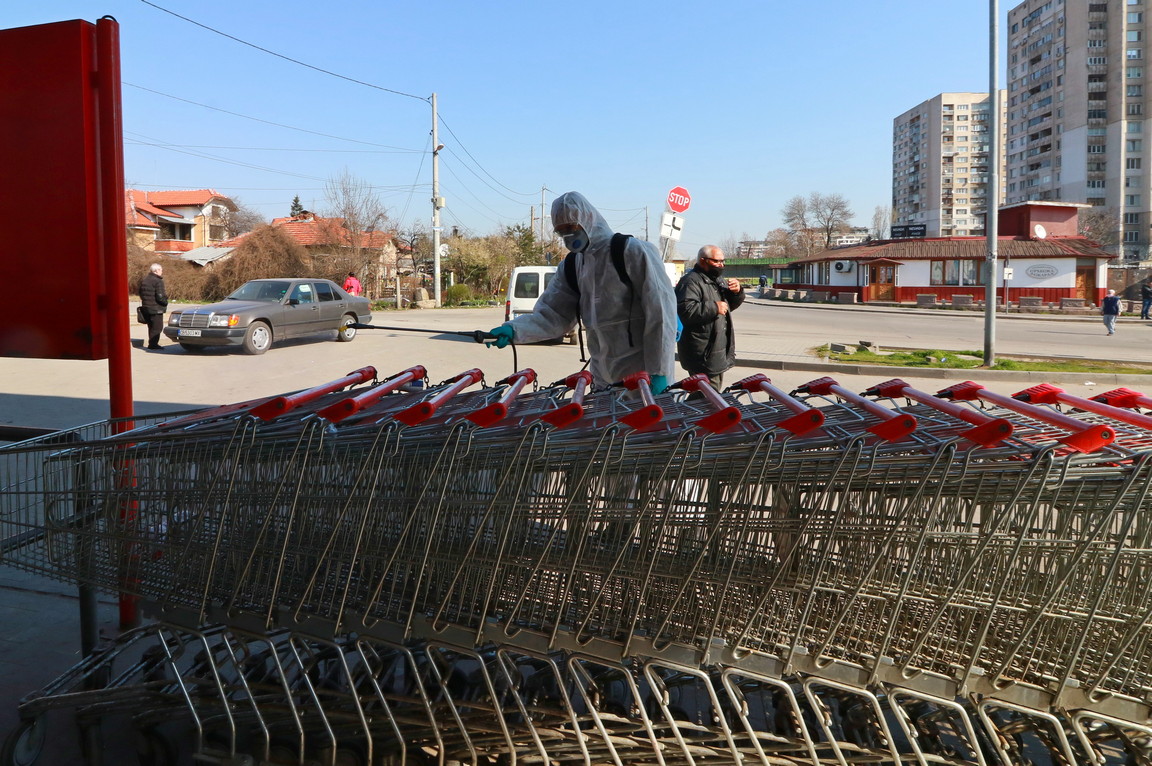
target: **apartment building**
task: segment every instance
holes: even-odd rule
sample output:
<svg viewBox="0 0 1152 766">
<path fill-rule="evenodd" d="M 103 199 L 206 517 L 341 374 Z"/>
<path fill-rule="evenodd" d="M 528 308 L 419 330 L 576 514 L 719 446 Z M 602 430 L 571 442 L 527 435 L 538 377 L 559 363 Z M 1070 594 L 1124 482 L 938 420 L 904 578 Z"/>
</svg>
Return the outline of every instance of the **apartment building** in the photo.
<svg viewBox="0 0 1152 766">
<path fill-rule="evenodd" d="M 1152 135 L 1146 135 L 1149 100 L 1147 37 L 1144 0 L 1108 0 L 1104 2 L 1066 2 L 1062 0 L 1026 0 L 1009 11 L 1007 64 L 1008 86 L 1005 194 L 1008 204 L 1030 200 L 1055 200 L 1086 203 L 1098 209 L 1105 221 L 1115 221 L 1106 238 L 1093 234 L 1129 261 L 1149 258 L 1149 211 L 1152 206 L 1152 175 L 1144 165 Z"/>
<path fill-rule="evenodd" d="M 925 225 L 927 237 L 983 235 L 989 172 L 989 99 L 987 93 L 954 92 L 940 94 L 899 115 L 893 122 L 893 178 L 892 225 Z"/>
</svg>

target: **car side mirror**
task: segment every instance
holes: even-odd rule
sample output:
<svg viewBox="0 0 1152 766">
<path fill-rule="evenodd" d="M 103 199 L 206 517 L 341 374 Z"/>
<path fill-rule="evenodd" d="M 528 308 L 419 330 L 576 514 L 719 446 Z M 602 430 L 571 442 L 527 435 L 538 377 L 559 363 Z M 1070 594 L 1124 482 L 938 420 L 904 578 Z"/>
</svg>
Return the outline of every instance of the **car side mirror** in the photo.
<svg viewBox="0 0 1152 766">
<path fill-rule="evenodd" d="M 299 299 L 295 298 L 289 298 L 288 302 L 288 306 L 289 305 L 295 306 L 300 304 L 300 303 Z"/>
</svg>

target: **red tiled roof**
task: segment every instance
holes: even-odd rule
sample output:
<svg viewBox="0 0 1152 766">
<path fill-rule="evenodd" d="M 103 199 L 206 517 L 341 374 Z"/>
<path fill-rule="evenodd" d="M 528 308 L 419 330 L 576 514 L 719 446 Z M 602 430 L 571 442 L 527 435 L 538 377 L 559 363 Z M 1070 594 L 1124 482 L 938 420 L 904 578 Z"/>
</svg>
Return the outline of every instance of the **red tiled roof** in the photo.
<svg viewBox="0 0 1152 766">
<path fill-rule="evenodd" d="M 987 240 L 983 237 L 911 239 L 872 241 L 858 245 L 822 251 L 793 261 L 792 263 L 818 262 L 830 260 L 868 260 L 883 258 L 901 261 L 943 259 L 974 259 L 986 257 Z M 997 245 L 998 257 L 1031 258 L 1056 258 L 1079 257 L 1112 258 L 1116 256 L 1102 249 L 1098 243 L 1083 237 L 1049 237 L 1043 240 L 1031 239 L 1000 238 Z"/>
<path fill-rule="evenodd" d="M 317 216 L 304 218 L 295 218 L 287 217 L 274 219 L 271 225 L 280 227 L 302 246 L 314 246 L 338 243 L 344 246 L 352 246 L 352 235 L 344 226 L 344 218 L 325 218 Z M 360 234 L 360 246 L 366 248 L 385 248 L 392 240 L 393 236 L 390 232 L 374 231 Z"/>
<path fill-rule="evenodd" d="M 196 189 L 194 190 L 178 190 L 143 192 L 145 201 L 161 207 L 192 205 L 204 205 L 216 199 L 231 202 L 230 198 L 211 189 Z"/>
<path fill-rule="evenodd" d="M 126 189 L 126 218 L 129 226 L 139 228 L 158 228 L 153 217 L 181 217 L 166 208 L 190 205 L 203 206 L 214 200 L 220 200 L 234 207 L 231 199 L 210 189 L 174 191 L 159 191 L 149 192 L 132 189 Z"/>
</svg>

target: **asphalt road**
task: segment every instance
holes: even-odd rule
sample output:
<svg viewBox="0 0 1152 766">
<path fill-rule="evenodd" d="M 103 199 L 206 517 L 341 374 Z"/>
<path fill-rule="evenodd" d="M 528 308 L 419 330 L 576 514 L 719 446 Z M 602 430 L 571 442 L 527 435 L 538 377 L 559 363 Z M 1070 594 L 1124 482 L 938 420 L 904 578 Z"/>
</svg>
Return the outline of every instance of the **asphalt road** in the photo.
<svg viewBox="0 0 1152 766">
<path fill-rule="evenodd" d="M 156 353 L 141 350 L 144 327 L 133 323 L 133 391 L 137 413 L 157 413 L 239 401 L 297 390 L 332 380 L 370 364 L 384 377 L 419 363 L 426 367 L 434 383 L 476 366 L 485 372 L 489 384 L 525 366 L 536 370 L 542 383 L 552 382 L 581 369 L 578 347 L 557 343 L 518 347 L 515 367 L 511 349 L 496 350 L 455 335 L 384 330 L 363 330 L 352 343 L 336 343 L 333 337 L 281 342 L 262 356 L 248 356 L 237 350 L 215 349 L 192 355 L 171 344 Z M 830 341 L 848 343 L 865 340 L 884 345 L 955 350 L 983 348 L 983 315 L 856 307 L 817 307 L 751 299 L 735 313 L 738 353 L 747 360 L 815 361 L 808 349 Z M 108 369 L 106 361 L 5 359 L 0 362 L 0 424 L 64 428 L 108 417 Z M 1078 319 L 1002 319 L 997 322 L 997 352 L 1152 361 L 1152 323 L 1124 318 L 1115 336 L 1107 338 L 1098 317 Z M 376 312 L 375 324 L 450 332 L 488 329 L 502 322 L 502 308 Z M 795 387 L 820 375 L 811 370 L 773 370 L 769 376 L 781 387 Z M 859 391 L 880 380 L 870 377 L 846 375 L 841 382 Z M 1009 394 L 1025 387 L 1018 382 L 987 381 L 989 387 Z M 940 379 L 922 381 L 905 376 L 909 383 L 926 390 L 939 390 Z M 763 369 L 741 365 L 727 375 L 728 382 Z M 984 382 L 976 370 L 972 379 Z"/>
</svg>

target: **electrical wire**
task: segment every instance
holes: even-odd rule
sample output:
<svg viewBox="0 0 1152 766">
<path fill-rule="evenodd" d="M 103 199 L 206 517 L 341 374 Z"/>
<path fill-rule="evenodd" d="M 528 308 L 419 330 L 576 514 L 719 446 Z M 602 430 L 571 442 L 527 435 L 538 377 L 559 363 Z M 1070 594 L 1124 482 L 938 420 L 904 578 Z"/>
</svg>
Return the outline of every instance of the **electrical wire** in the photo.
<svg viewBox="0 0 1152 766">
<path fill-rule="evenodd" d="M 268 125 L 327 138 L 383 148 L 398 148 L 373 142 L 339 136 L 297 127 L 236 112 L 179 97 L 122 80 L 122 85 L 134 88 L 177 101 Z"/>
<path fill-rule="evenodd" d="M 525 193 L 516 191 L 501 183 L 493 176 L 475 159 L 464 145 L 462 140 L 458 137 L 444 119 L 441 115 L 438 121 L 444 126 L 457 142 L 460 147 L 471 160 L 488 176 L 501 187 L 514 194 L 525 197 L 534 196 L 536 192 Z"/>
<path fill-rule="evenodd" d="M 340 79 L 374 89 L 430 103 L 430 97 L 423 97 L 378 85 L 337 73 L 290 57 L 247 41 L 189 18 L 147 0 L 140 0 L 145 4 L 203 29 L 241 44 L 303 67 Z"/>
</svg>

